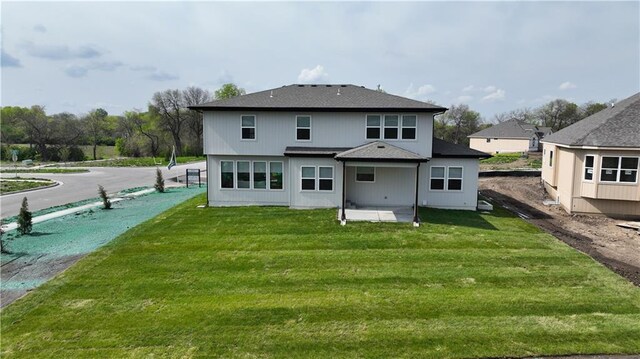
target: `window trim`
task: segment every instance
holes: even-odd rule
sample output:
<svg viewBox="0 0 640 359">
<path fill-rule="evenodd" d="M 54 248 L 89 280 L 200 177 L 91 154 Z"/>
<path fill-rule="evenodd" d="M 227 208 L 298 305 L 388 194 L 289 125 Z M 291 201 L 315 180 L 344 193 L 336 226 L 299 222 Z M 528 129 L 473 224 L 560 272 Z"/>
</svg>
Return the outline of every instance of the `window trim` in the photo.
<svg viewBox="0 0 640 359">
<path fill-rule="evenodd" d="M 418 115 L 416 114 L 403 114 L 402 116 L 401 114 L 400 135 L 400 139 L 398 140 L 405 141 L 417 141 L 418 135 Z M 415 135 L 413 139 L 404 139 L 402 135 L 404 127 L 405 128 L 412 128 L 415 130 L 414 135 Z M 404 123 L 404 117 L 406 116 L 415 116 L 415 126 L 405 126 Z"/>
<path fill-rule="evenodd" d="M 599 172 L 600 174 L 598 180 L 599 183 L 609 184 L 626 185 L 637 185 L 638 183 L 640 171 L 639 169 L 640 165 L 640 157 L 632 156 L 627 156 L 619 155 L 615 156 L 611 155 L 600 155 L 600 165 Z M 634 182 L 626 182 L 620 181 L 622 170 L 622 158 L 633 158 L 638 160 L 638 164 L 635 169 L 623 169 L 626 170 L 636 171 L 636 177 Z M 616 181 L 612 181 L 602 180 L 601 172 L 606 169 L 617 170 Z M 605 157 L 610 158 L 618 158 L 618 165 L 617 169 L 611 168 L 603 168 L 603 162 Z"/>
<path fill-rule="evenodd" d="M 296 141 L 301 142 L 312 142 L 312 116 L 310 115 L 296 115 L 295 118 L 295 135 Z M 298 129 L 308 129 L 309 131 L 309 139 L 299 139 L 298 136 Z M 301 117 L 308 117 L 309 119 L 309 127 L 299 127 L 298 124 L 298 118 Z"/>
<path fill-rule="evenodd" d="M 378 140 L 382 139 L 383 135 L 383 119 L 384 115 L 380 114 L 375 114 L 371 113 L 373 114 L 366 114 L 365 117 L 365 140 Z M 369 126 L 368 123 L 368 117 L 370 116 L 379 116 L 380 118 L 380 124 L 377 126 Z M 379 135 L 377 138 L 369 138 L 367 133 L 369 128 L 376 128 L 380 130 Z"/>
<path fill-rule="evenodd" d="M 430 166 L 429 177 L 429 191 L 439 192 L 443 192 L 446 191 L 447 185 L 447 167 L 445 166 Z M 433 175 L 433 168 L 443 168 L 443 177 L 436 177 L 435 179 L 442 179 L 443 181 L 443 188 L 441 189 L 433 189 L 432 186 L 432 179 L 434 179 Z"/>
<path fill-rule="evenodd" d="M 382 128 L 381 136 L 383 140 L 387 140 L 396 141 L 400 139 L 401 124 L 402 116 L 399 114 L 385 114 L 383 120 L 382 124 L 383 130 Z M 397 117 L 397 126 L 387 126 L 386 123 L 386 119 L 387 117 L 391 117 L 393 116 Z M 391 129 L 396 129 L 396 138 L 386 138 L 385 130 L 388 128 Z"/>
<path fill-rule="evenodd" d="M 377 172 L 377 167 L 373 166 L 356 166 L 355 169 L 355 174 L 354 178 L 356 183 L 362 183 L 371 184 L 376 182 Z M 358 180 L 358 169 L 360 168 L 373 168 L 373 181 L 366 181 Z"/>
<path fill-rule="evenodd" d="M 464 192 L 464 166 L 460 165 L 449 166 L 441 165 L 436 166 L 430 166 L 428 182 L 429 184 L 429 191 L 438 192 Z M 433 168 L 444 168 L 444 173 L 443 177 L 437 177 L 434 179 L 444 179 L 443 189 L 433 189 L 431 180 L 435 178 L 432 176 Z M 461 178 L 450 178 L 449 175 L 450 168 L 461 168 Z M 460 180 L 461 184 L 460 189 L 449 189 L 449 179 L 453 179 Z"/>
<path fill-rule="evenodd" d="M 597 173 L 596 168 L 596 155 L 594 154 L 585 154 L 583 162 L 582 182 L 596 183 L 596 174 Z M 590 180 L 585 178 L 587 168 L 592 168 L 592 179 Z M 588 156 L 593 157 L 593 162 L 592 167 L 587 167 L 587 157 L 590 157 Z"/>
<path fill-rule="evenodd" d="M 251 188 L 252 190 L 263 191 L 267 191 L 269 188 L 270 184 L 269 179 L 270 175 L 269 168 L 269 161 L 265 161 L 259 160 L 257 161 L 251 161 Z M 258 163 L 265 163 L 265 188 L 256 188 L 255 185 L 255 175 L 256 173 L 255 168 L 255 164 Z"/>
<path fill-rule="evenodd" d="M 419 119 L 418 114 L 410 113 L 369 113 L 364 115 L 365 127 L 365 140 L 374 140 L 397 141 L 413 142 L 418 141 Z M 397 138 L 391 138 L 387 139 L 384 135 L 385 125 L 385 116 L 398 116 L 398 127 L 390 126 L 390 128 L 397 128 L 398 132 Z M 415 139 L 402 139 L 402 129 L 406 127 L 403 125 L 404 117 L 406 116 L 415 116 L 416 120 L 415 126 L 409 126 L 405 128 L 415 128 Z M 380 126 L 368 126 L 368 120 L 367 122 L 369 116 L 380 116 Z M 380 131 L 380 136 L 377 138 L 369 138 L 367 135 L 367 130 L 370 128 L 378 128 Z"/>
<path fill-rule="evenodd" d="M 446 184 L 446 190 L 448 191 L 459 192 L 463 192 L 464 190 L 464 166 L 447 166 L 446 177 L 447 177 Z M 457 189 L 449 189 L 449 180 L 452 179 L 449 175 L 449 172 L 451 168 L 460 168 L 461 172 L 461 177 L 459 178 L 452 178 L 456 180 L 458 180 L 459 179 L 461 184 L 459 190 Z"/>
<path fill-rule="evenodd" d="M 285 169 L 284 162 L 282 161 L 267 161 L 267 174 L 268 190 L 271 191 L 284 191 L 285 189 Z M 281 165 L 282 173 L 281 171 L 282 179 L 282 188 L 278 189 L 278 188 L 275 189 L 271 188 L 271 164 L 273 163 L 280 163 Z"/>
<path fill-rule="evenodd" d="M 335 186 L 336 182 L 335 177 L 336 177 L 335 170 L 335 166 L 329 165 L 301 165 L 299 173 L 300 173 L 299 180 L 299 192 L 309 193 L 320 192 L 327 193 L 331 193 L 335 192 Z M 315 173 L 314 182 L 314 190 L 302 189 L 302 179 L 303 181 L 302 170 L 304 168 L 314 168 Z M 331 179 L 332 183 L 332 190 L 320 190 L 320 180 L 323 179 L 325 180 L 330 178 L 320 177 L 320 168 L 332 168 L 332 175 Z M 309 177 L 304 177 L 304 179 L 312 179 Z"/>
<path fill-rule="evenodd" d="M 236 160 L 235 163 L 236 163 L 235 168 L 235 189 L 238 190 L 244 191 L 253 189 L 253 182 L 252 161 L 250 160 Z M 238 182 L 239 184 L 239 175 L 238 166 L 239 162 L 245 162 L 249 163 L 249 187 L 245 188 L 240 188 Z"/>
<path fill-rule="evenodd" d="M 237 161 L 231 160 L 220 160 L 219 163 L 219 189 L 222 190 L 235 190 L 236 180 L 236 169 L 235 162 Z M 232 186 L 231 188 L 227 187 L 222 187 L 222 162 L 231 162 L 232 164 L 232 173 L 233 177 Z"/>
<path fill-rule="evenodd" d="M 257 117 L 256 115 L 248 114 L 241 114 L 240 117 L 240 125 L 241 133 L 240 140 L 243 141 L 256 141 L 257 139 Z M 243 132 L 242 134 L 244 128 L 253 128 L 254 132 L 254 137 L 253 139 L 249 138 L 243 138 Z M 243 117 L 253 117 L 254 121 L 254 126 L 244 126 L 242 122 Z"/>
<path fill-rule="evenodd" d="M 246 191 L 250 190 L 263 191 L 279 191 L 281 192 L 285 190 L 285 169 L 283 161 L 257 160 L 247 160 L 241 159 L 239 160 L 220 160 L 219 163 L 219 182 L 218 189 L 224 191 L 235 190 Z M 254 162 L 266 162 L 267 166 L 267 184 L 266 188 L 255 188 L 254 181 L 255 181 L 254 174 Z M 250 188 L 238 188 L 237 183 L 238 179 L 237 162 L 250 162 Z M 280 163 L 282 168 L 282 189 L 275 189 L 271 188 L 271 183 L 270 179 L 271 173 L 271 163 Z M 222 162 L 233 162 L 233 188 L 228 188 L 222 187 Z"/>
</svg>

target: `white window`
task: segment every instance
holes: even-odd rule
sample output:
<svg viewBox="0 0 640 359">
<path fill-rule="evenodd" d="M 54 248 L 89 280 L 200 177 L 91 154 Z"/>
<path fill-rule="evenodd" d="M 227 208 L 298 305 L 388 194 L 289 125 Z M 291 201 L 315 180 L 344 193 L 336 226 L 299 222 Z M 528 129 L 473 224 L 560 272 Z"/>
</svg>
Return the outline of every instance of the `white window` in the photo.
<svg viewBox="0 0 640 359">
<path fill-rule="evenodd" d="M 463 167 L 448 167 L 447 190 L 452 191 L 461 191 L 463 182 Z"/>
<path fill-rule="evenodd" d="M 270 190 L 279 190 L 283 189 L 283 162 L 269 162 L 270 170 Z"/>
<path fill-rule="evenodd" d="M 253 115 L 241 115 L 241 139 L 246 140 L 256 140 L 256 117 Z"/>
<path fill-rule="evenodd" d="M 253 189 L 267 189 L 267 162 L 253 162 Z"/>
<path fill-rule="evenodd" d="M 432 166 L 430 172 L 430 190 L 445 190 L 445 167 L 441 166 Z"/>
<path fill-rule="evenodd" d="M 227 188 L 234 189 L 234 161 L 220 161 L 220 174 L 221 172 L 220 182 L 221 188 Z"/>
<path fill-rule="evenodd" d="M 430 170 L 430 190 L 437 191 L 462 191 L 463 185 L 463 167 L 454 166 L 450 167 L 440 166 L 433 166 Z"/>
<path fill-rule="evenodd" d="M 316 190 L 316 168 L 312 166 L 301 166 L 301 191 L 312 191 Z"/>
<path fill-rule="evenodd" d="M 356 167 L 356 182 L 375 182 L 375 167 Z"/>
<path fill-rule="evenodd" d="M 296 116 L 296 141 L 311 141 L 311 116 Z"/>
<path fill-rule="evenodd" d="M 398 139 L 399 123 L 399 115 L 384 115 L 384 139 Z"/>
<path fill-rule="evenodd" d="M 251 162 L 247 161 L 237 161 L 236 163 L 237 179 L 236 188 L 241 189 L 251 189 L 251 174 L 250 172 Z"/>
<path fill-rule="evenodd" d="M 333 167 L 320 167 L 318 168 L 319 176 L 319 183 L 318 187 L 320 191 L 333 191 Z"/>
<path fill-rule="evenodd" d="M 594 156 L 592 155 L 588 155 L 586 156 L 585 157 L 584 168 L 583 179 L 589 181 L 593 181 L 594 165 Z"/>
<path fill-rule="evenodd" d="M 417 131 L 417 115 L 402 115 L 402 132 L 401 136 L 403 140 L 415 140 Z"/>
<path fill-rule="evenodd" d="M 602 156 L 600 182 L 607 182 L 636 183 L 637 180 L 639 157 L 620 157 Z"/>
<path fill-rule="evenodd" d="M 381 115 L 367 115 L 366 120 L 366 139 L 380 139 L 382 125 L 381 127 Z"/>
</svg>

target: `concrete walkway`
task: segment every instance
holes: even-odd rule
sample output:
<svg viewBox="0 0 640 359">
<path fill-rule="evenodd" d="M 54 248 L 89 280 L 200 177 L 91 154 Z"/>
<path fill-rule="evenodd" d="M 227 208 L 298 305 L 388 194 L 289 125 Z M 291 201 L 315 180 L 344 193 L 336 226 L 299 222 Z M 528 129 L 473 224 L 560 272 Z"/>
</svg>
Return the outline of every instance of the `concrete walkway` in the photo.
<svg viewBox="0 0 640 359">
<path fill-rule="evenodd" d="M 413 221 L 413 216 L 414 212 L 412 207 L 363 207 L 362 208 L 352 209 L 346 209 L 345 212 L 347 221 L 357 221 L 380 222 L 405 222 L 409 223 Z M 341 209 L 338 209 L 338 219 L 341 219 Z"/>
</svg>

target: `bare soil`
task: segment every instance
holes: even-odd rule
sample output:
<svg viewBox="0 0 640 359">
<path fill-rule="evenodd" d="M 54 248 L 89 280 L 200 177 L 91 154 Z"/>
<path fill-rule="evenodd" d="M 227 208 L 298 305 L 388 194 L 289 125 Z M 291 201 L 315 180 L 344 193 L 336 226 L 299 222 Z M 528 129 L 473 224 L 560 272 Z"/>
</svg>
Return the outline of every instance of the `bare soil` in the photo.
<svg viewBox="0 0 640 359">
<path fill-rule="evenodd" d="M 548 199 L 539 177 L 487 177 L 479 179 L 479 187 L 481 195 L 499 204 L 571 246 L 587 254 L 610 269 L 629 280 L 637 286 L 640 286 L 640 231 L 618 227 L 617 223 L 626 222 L 599 215 L 570 215 L 558 205 L 547 206 L 543 204 L 543 200 Z"/>
</svg>

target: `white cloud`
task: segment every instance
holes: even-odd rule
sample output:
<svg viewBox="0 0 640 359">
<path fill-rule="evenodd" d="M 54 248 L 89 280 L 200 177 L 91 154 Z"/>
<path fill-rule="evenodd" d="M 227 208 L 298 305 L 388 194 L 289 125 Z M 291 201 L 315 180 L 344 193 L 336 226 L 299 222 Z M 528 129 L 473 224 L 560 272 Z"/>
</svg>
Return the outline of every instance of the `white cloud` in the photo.
<svg viewBox="0 0 640 359">
<path fill-rule="evenodd" d="M 461 90 L 464 92 L 468 92 L 476 90 L 475 89 L 474 85 L 469 85 L 465 87 Z"/>
<path fill-rule="evenodd" d="M 496 92 L 497 88 L 494 86 L 491 85 L 486 87 L 482 90 L 487 93 L 492 93 Z"/>
<path fill-rule="evenodd" d="M 411 83 L 405 91 L 405 96 L 411 98 L 417 99 L 419 98 L 423 98 L 426 96 L 436 92 L 436 88 L 433 85 L 427 84 L 421 86 L 416 89 L 413 83 Z"/>
<path fill-rule="evenodd" d="M 491 102 L 500 101 L 504 100 L 506 93 L 506 91 L 502 89 L 495 89 L 493 92 L 483 97 L 482 100 L 484 102 Z"/>
<path fill-rule="evenodd" d="M 328 73 L 326 73 L 322 65 L 318 65 L 312 69 L 303 69 L 298 76 L 298 82 L 304 83 L 319 82 L 325 81 L 328 77 Z"/>
<path fill-rule="evenodd" d="M 455 101 L 456 104 L 467 103 L 473 100 L 474 99 L 473 96 L 465 95 L 463 95 L 456 98 Z"/>
<path fill-rule="evenodd" d="M 558 88 L 560 90 L 566 90 L 573 89 L 577 88 L 577 86 L 571 82 L 567 81 L 562 83 L 561 83 Z"/>
</svg>

